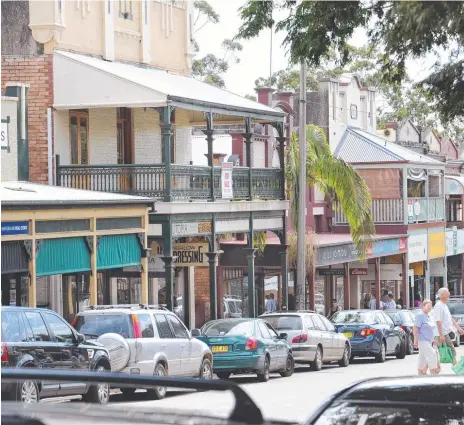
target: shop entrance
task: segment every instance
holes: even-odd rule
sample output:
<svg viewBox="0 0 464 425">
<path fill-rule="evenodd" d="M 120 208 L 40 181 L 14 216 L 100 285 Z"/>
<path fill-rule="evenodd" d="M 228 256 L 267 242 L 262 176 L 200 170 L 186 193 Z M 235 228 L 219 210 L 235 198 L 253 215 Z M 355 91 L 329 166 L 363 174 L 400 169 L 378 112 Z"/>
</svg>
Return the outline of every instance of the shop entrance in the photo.
<svg viewBox="0 0 464 425">
<path fill-rule="evenodd" d="M 1 302 L 2 306 L 28 306 L 28 284 L 29 280 L 27 275 L 23 274 L 2 274 L 1 281 Z"/>
</svg>

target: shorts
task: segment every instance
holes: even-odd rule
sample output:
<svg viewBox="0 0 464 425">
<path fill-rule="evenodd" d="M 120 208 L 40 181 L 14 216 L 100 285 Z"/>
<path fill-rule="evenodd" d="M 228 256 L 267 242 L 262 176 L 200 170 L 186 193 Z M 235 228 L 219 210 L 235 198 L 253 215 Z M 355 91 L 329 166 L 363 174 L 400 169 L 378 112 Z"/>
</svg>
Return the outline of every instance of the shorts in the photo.
<svg viewBox="0 0 464 425">
<path fill-rule="evenodd" d="M 453 358 L 456 359 L 456 350 L 453 343 L 448 333 L 446 336 L 445 334 L 445 344 L 449 346 L 453 355 Z M 439 337 L 436 337 L 435 340 L 438 347 L 441 344 L 440 341 Z M 458 336 L 459 338 L 459 335 Z"/>
<path fill-rule="evenodd" d="M 430 369 L 430 370 L 438 368 L 438 363 L 437 352 L 432 343 L 423 341 L 419 341 L 418 348 L 419 346 L 419 352 L 417 361 L 418 369 L 423 370 L 426 368 Z"/>
</svg>

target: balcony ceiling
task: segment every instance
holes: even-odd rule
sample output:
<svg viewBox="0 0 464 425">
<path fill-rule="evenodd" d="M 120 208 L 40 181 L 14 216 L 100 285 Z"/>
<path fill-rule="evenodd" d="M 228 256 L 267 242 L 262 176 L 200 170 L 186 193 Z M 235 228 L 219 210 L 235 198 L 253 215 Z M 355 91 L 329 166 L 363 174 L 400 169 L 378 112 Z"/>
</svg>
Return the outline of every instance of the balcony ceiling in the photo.
<svg viewBox="0 0 464 425">
<path fill-rule="evenodd" d="M 272 122 L 284 120 L 285 114 L 277 110 L 186 76 L 175 75 L 168 72 L 127 63 L 106 61 L 100 58 L 61 51 L 55 51 L 53 65 L 54 87 L 54 108 L 59 109 L 70 109 L 112 107 L 161 107 L 170 104 L 176 107 L 198 112 L 211 112 L 224 116 L 223 120 L 230 120 L 230 117 L 249 117 L 257 120 Z"/>
</svg>

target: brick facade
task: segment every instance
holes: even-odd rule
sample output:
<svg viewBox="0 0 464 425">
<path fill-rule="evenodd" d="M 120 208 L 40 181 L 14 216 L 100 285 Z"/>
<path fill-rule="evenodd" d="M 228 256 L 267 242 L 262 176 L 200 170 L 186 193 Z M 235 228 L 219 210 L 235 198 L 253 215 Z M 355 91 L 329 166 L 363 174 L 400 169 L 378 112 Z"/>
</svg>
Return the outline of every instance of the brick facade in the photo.
<svg viewBox="0 0 464 425">
<path fill-rule="evenodd" d="M 199 328 L 210 319 L 210 288 L 209 267 L 195 267 L 194 273 L 195 279 L 195 296 L 195 326 Z"/>
<path fill-rule="evenodd" d="M 6 83 L 25 83 L 30 85 L 28 93 L 28 131 L 29 153 L 29 170 L 30 182 L 48 183 L 48 171 L 47 108 L 53 106 L 53 62 L 52 55 L 22 56 L 8 56 L 2 55 L 1 68 L 2 66 L 2 92 L 4 92 Z"/>
</svg>

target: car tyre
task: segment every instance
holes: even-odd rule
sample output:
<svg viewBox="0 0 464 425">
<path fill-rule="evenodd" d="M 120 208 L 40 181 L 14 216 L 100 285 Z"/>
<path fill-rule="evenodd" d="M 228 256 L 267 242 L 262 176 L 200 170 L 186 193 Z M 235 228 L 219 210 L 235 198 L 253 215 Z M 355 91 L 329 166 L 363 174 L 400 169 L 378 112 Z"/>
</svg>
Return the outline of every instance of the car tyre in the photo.
<svg viewBox="0 0 464 425">
<path fill-rule="evenodd" d="M 264 365 L 262 373 L 258 372 L 257 376 L 259 382 L 267 382 L 270 378 L 270 363 L 269 358 L 270 357 L 266 356 L 265 357 Z"/>
<path fill-rule="evenodd" d="M 25 380 L 17 383 L 17 401 L 24 403 L 38 403 L 40 400 L 40 394 L 38 386 L 36 382 L 29 380 Z"/>
<path fill-rule="evenodd" d="M 459 348 L 460 344 L 460 335 L 461 334 L 457 333 L 456 339 L 453 343 L 454 347 Z"/>
<path fill-rule="evenodd" d="M 148 390 L 147 391 L 148 396 L 153 400 L 157 400 L 164 399 L 166 395 L 167 391 L 167 387 L 156 387 L 156 388 Z M 154 372 L 154 376 L 158 376 L 163 377 L 167 376 L 167 373 L 165 368 L 163 364 L 159 363 L 158 363 L 155 368 Z"/>
<path fill-rule="evenodd" d="M 342 359 L 338 362 L 339 366 L 342 367 L 348 367 L 350 362 L 350 357 L 349 348 L 348 344 L 345 344 L 345 346 Z"/>
<path fill-rule="evenodd" d="M 294 359 L 292 355 L 288 355 L 284 371 L 281 371 L 280 374 L 283 377 L 289 377 L 293 375 L 295 367 L 295 364 Z"/>
<path fill-rule="evenodd" d="M 208 380 L 212 380 L 213 378 L 213 370 L 212 365 L 210 360 L 206 358 L 204 358 L 202 362 L 199 377 L 201 379 Z"/>
<path fill-rule="evenodd" d="M 221 379 L 225 380 L 228 379 L 230 377 L 231 373 L 227 372 L 217 372 L 216 374 L 220 380 Z"/>
<path fill-rule="evenodd" d="M 384 363 L 386 359 L 386 346 L 385 342 L 382 341 L 381 346 L 381 350 L 379 354 L 375 357 L 376 362 L 379 363 Z"/>
<path fill-rule="evenodd" d="M 92 403 L 104 405 L 108 404 L 110 397 L 110 385 L 107 383 L 99 383 L 96 385 L 91 385 L 87 393 L 83 396 L 83 400 L 89 403 Z M 101 365 L 96 367 L 95 372 L 107 372 L 110 371 Z"/>
<path fill-rule="evenodd" d="M 414 344 L 412 335 L 409 335 L 407 338 L 407 355 L 411 355 L 414 354 Z"/>
<path fill-rule="evenodd" d="M 398 353 L 396 355 L 397 359 L 404 359 L 406 356 L 407 350 L 406 341 L 403 339 L 400 344 L 400 349 Z"/>
<path fill-rule="evenodd" d="M 322 363 L 323 365 L 322 358 L 322 350 L 320 346 L 318 346 L 316 350 L 315 358 L 313 362 L 310 363 L 311 367 L 311 370 L 316 371 L 320 371 L 322 368 Z"/>
</svg>

